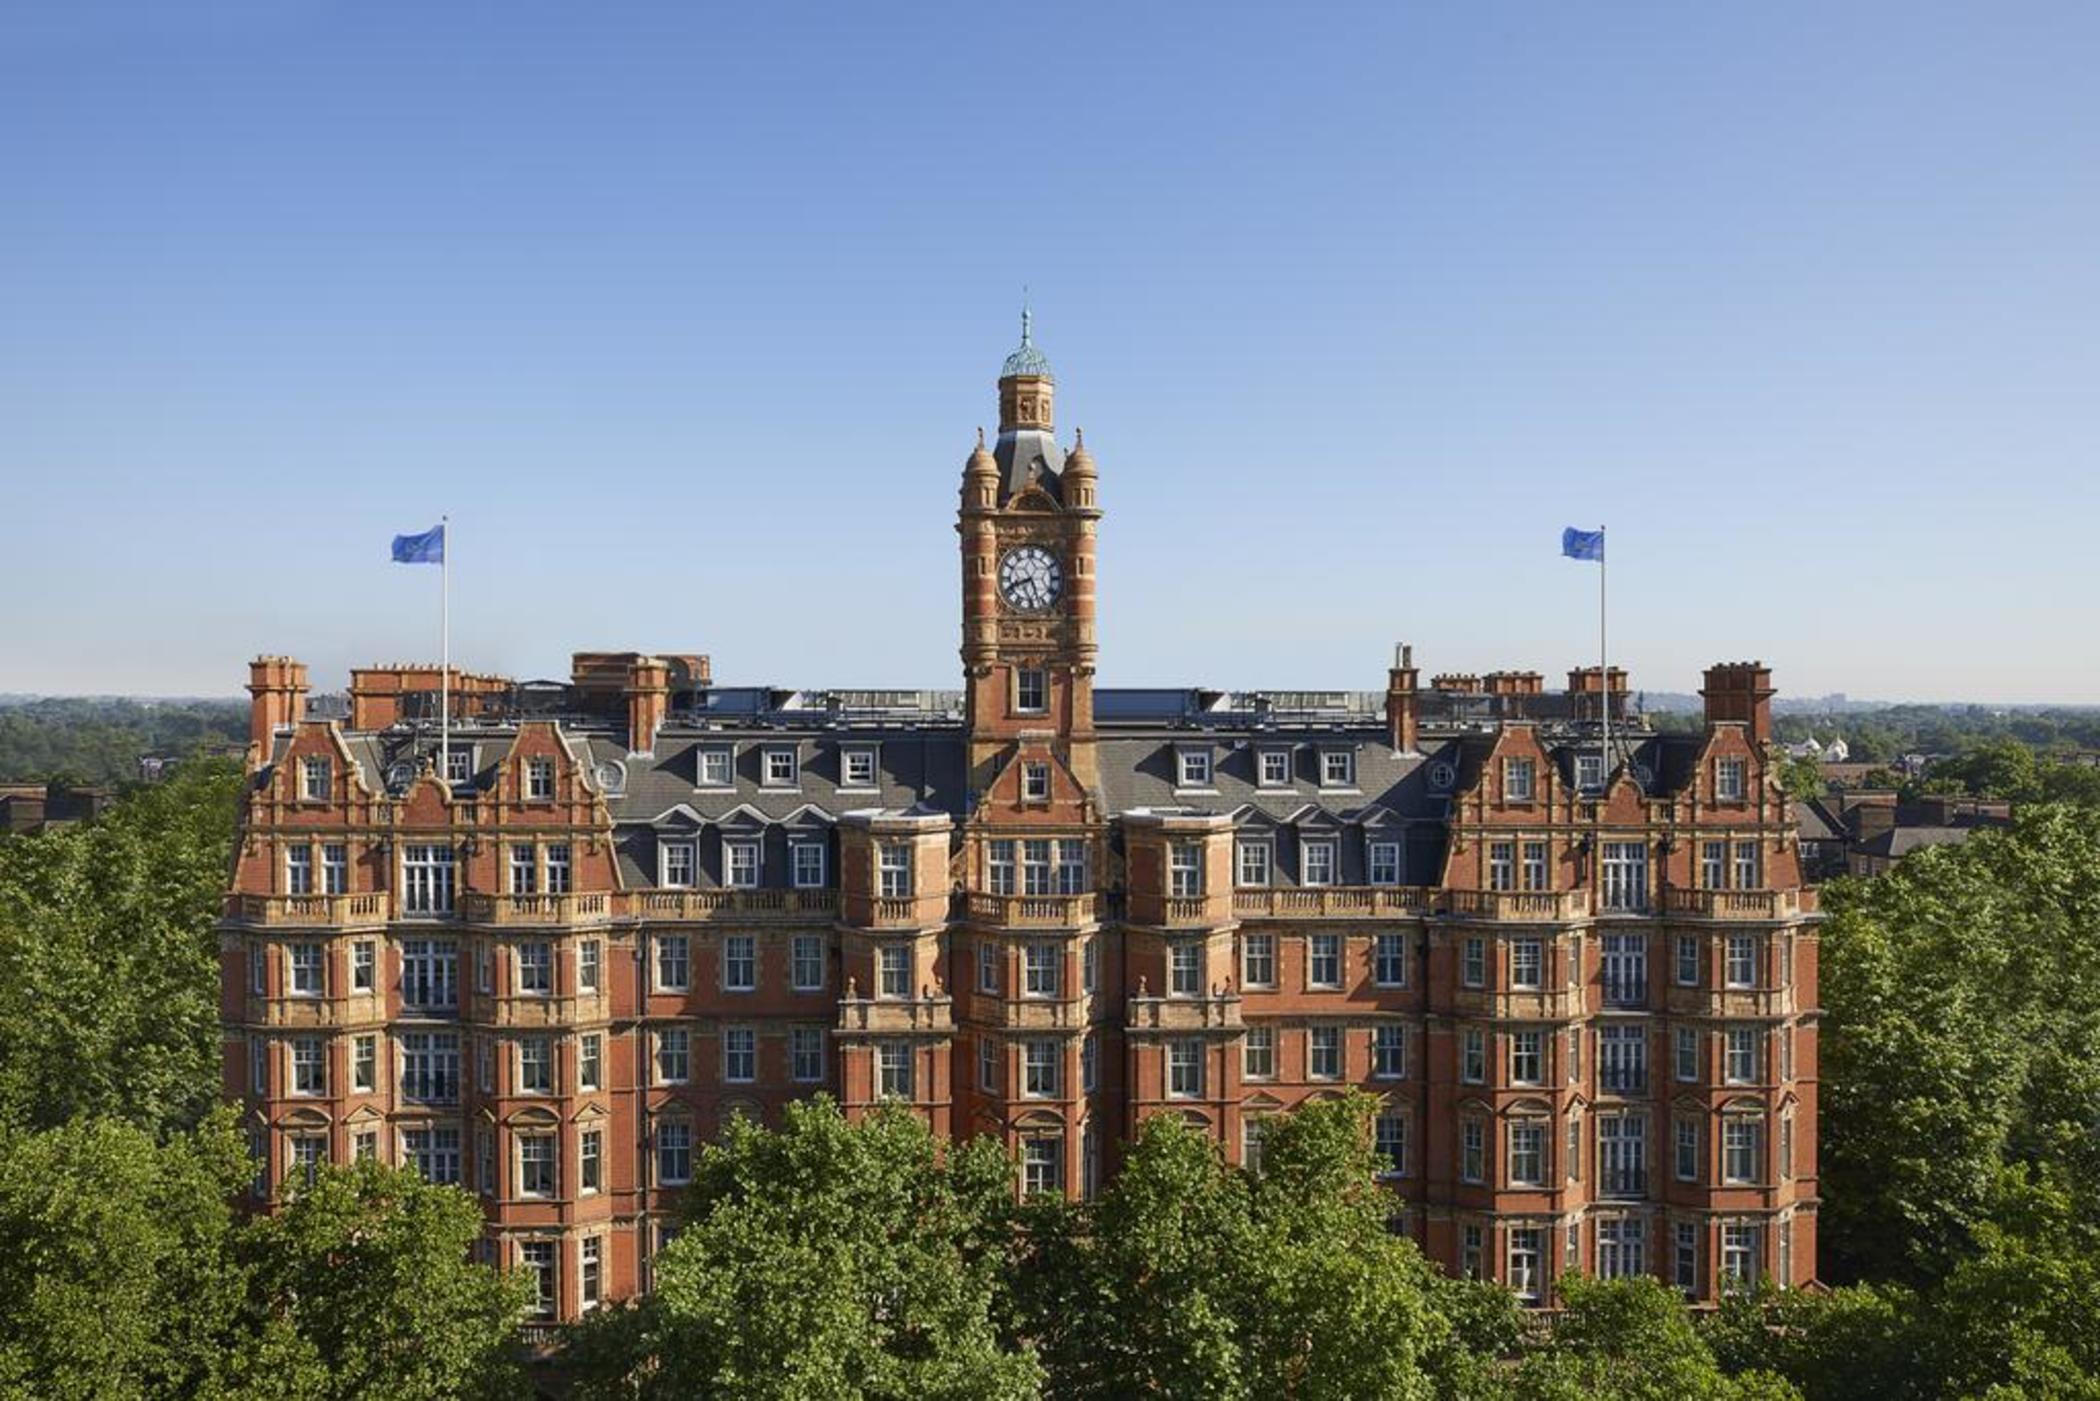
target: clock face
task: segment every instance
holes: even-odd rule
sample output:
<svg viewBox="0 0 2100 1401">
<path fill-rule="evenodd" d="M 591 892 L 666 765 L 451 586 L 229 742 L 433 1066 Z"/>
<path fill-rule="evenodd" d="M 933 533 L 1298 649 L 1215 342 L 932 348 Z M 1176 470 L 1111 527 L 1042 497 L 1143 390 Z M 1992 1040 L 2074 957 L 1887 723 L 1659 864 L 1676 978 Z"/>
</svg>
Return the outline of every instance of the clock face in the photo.
<svg viewBox="0 0 2100 1401">
<path fill-rule="evenodd" d="M 1024 545 L 1009 551 L 1002 559 L 999 572 L 1000 593 L 1009 606 L 1019 611 L 1036 612 L 1049 608 L 1060 596 L 1062 587 L 1062 569 L 1054 555 L 1040 546 Z"/>
</svg>

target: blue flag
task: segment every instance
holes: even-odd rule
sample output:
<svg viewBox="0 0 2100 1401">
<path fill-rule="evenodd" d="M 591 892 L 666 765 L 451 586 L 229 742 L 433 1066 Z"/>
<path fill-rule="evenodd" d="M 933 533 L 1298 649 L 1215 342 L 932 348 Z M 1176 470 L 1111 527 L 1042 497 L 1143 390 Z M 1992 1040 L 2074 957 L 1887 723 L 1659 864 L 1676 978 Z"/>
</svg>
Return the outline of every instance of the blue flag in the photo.
<svg viewBox="0 0 2100 1401">
<path fill-rule="evenodd" d="M 1563 530 L 1561 542 L 1561 551 L 1564 556 L 1575 559 L 1603 562 L 1605 557 L 1605 532 L 1601 528 L 1595 531 L 1586 531 L 1570 527 Z"/>
<path fill-rule="evenodd" d="M 443 563 L 445 556 L 445 526 L 441 524 L 423 533 L 397 536 L 392 538 L 391 557 L 393 562 L 406 563 Z"/>
</svg>

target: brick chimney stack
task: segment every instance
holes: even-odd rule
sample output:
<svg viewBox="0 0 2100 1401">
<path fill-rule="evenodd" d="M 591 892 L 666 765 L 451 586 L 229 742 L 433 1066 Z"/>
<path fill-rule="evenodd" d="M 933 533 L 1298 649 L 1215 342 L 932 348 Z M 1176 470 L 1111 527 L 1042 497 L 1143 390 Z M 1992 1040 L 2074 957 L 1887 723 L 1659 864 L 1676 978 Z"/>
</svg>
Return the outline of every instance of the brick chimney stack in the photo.
<svg viewBox="0 0 2100 1401">
<path fill-rule="evenodd" d="M 1772 737 L 1771 699 L 1774 694 L 1770 669 L 1759 661 L 1714 664 L 1705 671 L 1700 695 L 1704 698 L 1705 720 L 1709 729 L 1717 723 L 1732 722 L 1746 724 L 1751 743 L 1761 746 Z"/>
<path fill-rule="evenodd" d="M 246 688 L 251 696 L 250 744 L 260 745 L 266 753 L 277 730 L 295 722 L 303 716 L 305 699 L 309 689 L 308 668 L 289 656 L 257 656 L 250 664 L 250 680 Z"/>
<path fill-rule="evenodd" d="M 670 668 L 666 661 L 658 657 L 639 656 L 630 661 L 625 689 L 628 711 L 628 739 L 630 754 L 651 755 L 655 738 L 667 715 L 670 698 Z"/>
<path fill-rule="evenodd" d="M 1605 679 L 1599 666 L 1572 668 L 1568 673 L 1567 689 L 1573 718 L 1579 720 L 1598 721 L 1604 713 L 1602 706 L 1609 703 L 1611 717 L 1616 723 L 1625 717 L 1629 683 L 1627 673 L 1621 668 L 1614 666 L 1609 669 L 1607 700 Z"/>
<path fill-rule="evenodd" d="M 1390 670 L 1386 706 L 1390 742 L 1397 752 L 1412 753 L 1417 750 L 1419 721 L 1417 692 L 1418 686 L 1418 672 L 1413 664 L 1411 645 L 1403 643 L 1396 645 L 1395 661 Z"/>
</svg>

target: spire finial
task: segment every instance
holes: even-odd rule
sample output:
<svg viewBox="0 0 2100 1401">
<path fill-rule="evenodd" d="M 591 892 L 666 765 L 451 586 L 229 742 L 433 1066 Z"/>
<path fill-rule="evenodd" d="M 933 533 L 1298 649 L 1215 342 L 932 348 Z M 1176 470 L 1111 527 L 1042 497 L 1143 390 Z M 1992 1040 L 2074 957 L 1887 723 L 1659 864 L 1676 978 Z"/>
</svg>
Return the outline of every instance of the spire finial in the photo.
<svg viewBox="0 0 2100 1401">
<path fill-rule="evenodd" d="M 1031 336 L 1032 330 L 1032 313 L 1029 289 L 1025 283 L 1023 290 L 1022 329 L 1021 343 L 1024 347 L 1032 344 Z"/>
<path fill-rule="evenodd" d="M 977 446 L 979 450 L 985 449 L 986 443 L 984 430 L 980 424 L 977 429 Z"/>
<path fill-rule="evenodd" d="M 1079 428 L 1075 427 L 1075 451 L 1083 448 L 1083 428 Z"/>
</svg>

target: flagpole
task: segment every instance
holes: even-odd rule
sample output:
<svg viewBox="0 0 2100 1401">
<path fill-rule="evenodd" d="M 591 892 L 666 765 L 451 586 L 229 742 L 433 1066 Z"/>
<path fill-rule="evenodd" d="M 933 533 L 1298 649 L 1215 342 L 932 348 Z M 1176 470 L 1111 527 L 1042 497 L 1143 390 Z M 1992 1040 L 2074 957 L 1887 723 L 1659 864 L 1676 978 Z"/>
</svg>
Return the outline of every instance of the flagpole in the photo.
<svg viewBox="0 0 2100 1401">
<path fill-rule="evenodd" d="M 1599 580 L 1600 590 L 1600 680 L 1603 748 L 1602 775 L 1606 796 L 1608 800 L 1611 760 L 1609 744 L 1610 730 L 1610 694 L 1607 639 L 1606 576 L 1608 549 L 1605 540 L 1605 526 L 1600 524 Z"/>
<path fill-rule="evenodd" d="M 441 715 L 440 782 L 448 793 L 452 792 L 449 770 L 449 564 L 450 547 L 448 515 L 441 515 L 440 537 L 441 555 Z"/>
</svg>

